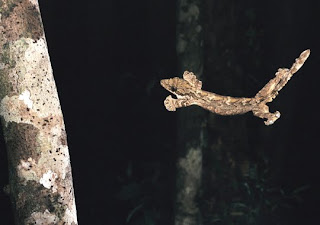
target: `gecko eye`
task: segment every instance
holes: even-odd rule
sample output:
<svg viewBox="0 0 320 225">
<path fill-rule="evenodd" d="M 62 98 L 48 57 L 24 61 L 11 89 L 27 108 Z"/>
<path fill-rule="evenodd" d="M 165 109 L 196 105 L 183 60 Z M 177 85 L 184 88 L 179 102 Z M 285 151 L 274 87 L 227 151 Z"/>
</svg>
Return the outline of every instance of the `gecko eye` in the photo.
<svg viewBox="0 0 320 225">
<path fill-rule="evenodd" d="M 170 89 L 172 92 L 176 92 L 177 90 L 177 88 L 173 86 L 171 86 Z"/>
</svg>

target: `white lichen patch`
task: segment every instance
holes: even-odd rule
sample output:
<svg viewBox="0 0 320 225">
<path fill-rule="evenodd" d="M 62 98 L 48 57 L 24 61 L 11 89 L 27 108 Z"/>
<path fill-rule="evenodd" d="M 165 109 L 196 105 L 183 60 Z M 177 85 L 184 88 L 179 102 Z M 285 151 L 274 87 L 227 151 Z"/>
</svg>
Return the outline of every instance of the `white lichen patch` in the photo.
<svg viewBox="0 0 320 225">
<path fill-rule="evenodd" d="M 187 195 L 191 193 L 192 192 L 192 188 L 191 188 L 188 186 L 185 187 L 185 192 Z"/>
<path fill-rule="evenodd" d="M 18 167 L 20 169 L 29 170 L 31 169 L 33 164 L 35 164 L 33 159 L 30 157 L 29 157 L 27 161 L 21 160 L 19 161 L 21 162 Z"/>
<path fill-rule="evenodd" d="M 200 33 L 202 30 L 202 26 L 201 25 L 197 25 L 195 29 L 196 31 L 196 32 Z"/>
<path fill-rule="evenodd" d="M 189 23 L 194 20 L 198 20 L 200 14 L 200 10 L 198 6 L 194 4 L 190 4 L 186 10 L 181 10 L 179 14 L 179 22 L 189 22 Z"/>
<path fill-rule="evenodd" d="M 187 46 L 187 41 L 184 39 L 184 35 L 182 34 L 181 33 L 178 37 L 178 39 L 176 49 L 177 53 L 180 54 L 184 53 Z"/>
<path fill-rule="evenodd" d="M 31 109 L 32 109 L 33 102 L 30 98 L 30 92 L 27 90 L 24 91 L 19 95 L 18 99 L 23 101 L 28 108 Z"/>
<path fill-rule="evenodd" d="M 190 148 L 192 149 L 189 149 L 188 153 L 185 158 L 180 159 L 179 164 L 179 166 L 185 170 L 187 174 L 200 179 L 202 168 L 202 154 L 201 149 L 194 148 Z"/>
<path fill-rule="evenodd" d="M 31 181 L 32 180 L 37 181 L 38 179 L 37 173 L 32 169 L 35 165 L 36 164 L 34 160 L 32 158 L 28 158 L 28 160 L 27 161 L 23 160 L 20 160 L 20 162 L 17 167 L 18 176 L 23 179 L 24 184 L 26 185 L 27 181 Z"/>
<path fill-rule="evenodd" d="M 189 148 L 185 157 L 180 159 L 178 165 L 180 168 L 179 170 L 183 171 L 180 175 L 179 182 L 184 188 L 180 190 L 177 194 L 177 198 L 182 207 L 188 212 L 193 214 L 197 212 L 198 210 L 195 199 L 199 190 L 201 184 L 202 162 L 202 155 L 201 148 Z"/>
<path fill-rule="evenodd" d="M 55 181 L 58 177 L 56 173 L 55 173 L 50 170 L 48 170 L 44 175 L 43 173 L 42 179 L 41 177 L 39 181 L 45 188 L 50 189 L 52 188 L 54 194 L 55 191 L 56 193 L 56 186 Z"/>
<path fill-rule="evenodd" d="M 28 0 L 38 9 L 39 7 L 38 0 Z"/>
<path fill-rule="evenodd" d="M 59 218 L 55 215 L 50 213 L 49 210 L 46 209 L 44 212 L 33 212 L 30 217 L 26 220 L 26 224 L 58 224 L 59 220 Z"/>
</svg>

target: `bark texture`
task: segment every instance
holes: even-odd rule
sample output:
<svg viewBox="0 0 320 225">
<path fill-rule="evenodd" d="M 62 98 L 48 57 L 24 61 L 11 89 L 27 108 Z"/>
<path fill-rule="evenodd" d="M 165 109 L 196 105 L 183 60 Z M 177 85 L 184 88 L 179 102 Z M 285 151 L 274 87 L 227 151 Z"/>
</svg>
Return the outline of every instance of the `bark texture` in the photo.
<svg viewBox="0 0 320 225">
<path fill-rule="evenodd" d="M 205 130 L 206 118 L 207 113 L 192 106 L 191 108 L 178 112 L 178 157 L 176 177 L 177 178 L 175 214 L 175 225 L 201 225 L 201 218 L 198 203 L 198 199 L 200 196 L 202 168 L 202 152 L 206 145 L 205 138 L 206 134 Z M 179 67 L 179 74 L 186 70 L 192 71 L 198 75 L 199 79 L 202 79 L 203 69 L 203 34 L 202 36 L 203 27 L 201 23 L 202 9 L 200 0 L 192 0 L 188 1 L 182 0 L 178 0 L 177 11 L 177 37 L 176 44 Z"/>
<path fill-rule="evenodd" d="M 16 224 L 77 224 L 77 220 L 73 186 L 69 154 L 63 117 L 54 80 L 38 4 L 38 0 L 0 0 L 0 115 L 8 154 L 9 174 L 9 185 L 7 189 L 11 198 Z"/>
</svg>

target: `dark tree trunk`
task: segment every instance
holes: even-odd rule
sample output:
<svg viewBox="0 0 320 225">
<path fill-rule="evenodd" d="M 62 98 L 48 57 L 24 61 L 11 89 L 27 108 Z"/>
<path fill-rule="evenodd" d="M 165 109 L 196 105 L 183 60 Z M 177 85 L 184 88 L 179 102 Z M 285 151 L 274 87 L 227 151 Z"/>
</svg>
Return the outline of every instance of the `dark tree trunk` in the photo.
<svg viewBox="0 0 320 225">
<path fill-rule="evenodd" d="M 197 225 L 201 224 L 201 219 L 200 212 L 197 200 L 199 197 L 201 188 L 202 166 L 202 156 L 203 150 L 206 146 L 206 124 L 207 112 L 197 107 L 191 107 L 178 111 L 178 148 L 176 192 L 175 225 Z M 186 1 L 182 0 L 178 0 L 177 15 L 177 37 L 176 44 L 179 67 L 178 70 L 181 76 L 184 70 L 193 71 L 201 81 L 203 77 L 203 35 L 202 12 L 202 1 L 198 0 Z"/>
<path fill-rule="evenodd" d="M 213 221 L 219 221 L 223 224 L 228 224 L 239 218 L 238 211 L 233 209 L 232 204 L 235 198 L 240 200 L 242 196 L 239 192 L 238 185 L 241 178 L 247 176 L 249 167 L 252 166 L 248 156 L 248 143 L 246 125 L 247 114 L 236 116 L 218 116 L 210 113 L 208 123 L 208 149 L 204 152 L 203 169 L 203 201 L 200 203 L 204 224 L 209 224 Z M 244 48 L 242 43 L 244 35 L 240 30 L 242 27 L 239 15 L 241 11 L 237 2 L 233 0 L 219 1 L 209 1 L 205 1 L 206 6 L 205 17 L 205 69 L 207 90 L 220 94 L 238 97 L 249 97 L 254 96 L 255 92 L 250 95 L 245 89 L 245 82 L 240 53 L 245 53 L 249 50 L 240 48 Z M 251 119 L 253 115 L 249 115 Z"/>
</svg>

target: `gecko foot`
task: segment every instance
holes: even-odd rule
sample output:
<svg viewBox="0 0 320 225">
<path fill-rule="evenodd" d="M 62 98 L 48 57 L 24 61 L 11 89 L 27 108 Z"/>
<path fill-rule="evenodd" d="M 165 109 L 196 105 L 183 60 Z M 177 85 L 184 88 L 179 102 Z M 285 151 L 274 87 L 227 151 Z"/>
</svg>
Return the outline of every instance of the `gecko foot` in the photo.
<svg viewBox="0 0 320 225">
<path fill-rule="evenodd" d="M 264 125 L 272 125 L 279 117 L 280 119 L 280 113 L 281 112 L 277 111 L 274 113 L 270 113 L 268 116 L 268 120 L 263 122 L 266 124 Z"/>
<path fill-rule="evenodd" d="M 169 97 L 168 95 L 164 101 L 164 104 L 167 110 L 170 111 L 176 111 L 175 103 L 176 99 L 172 98 L 172 97 L 170 94 Z"/>
</svg>

